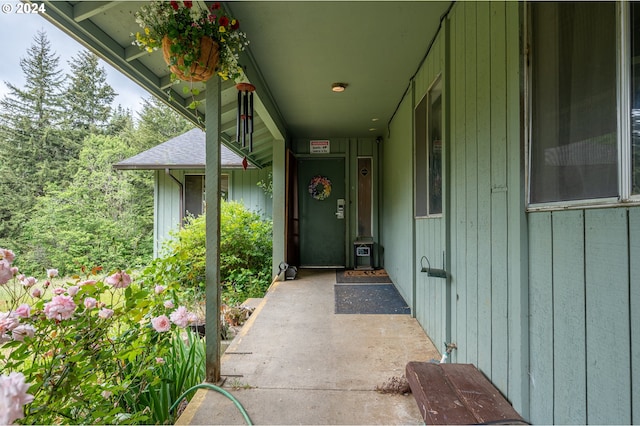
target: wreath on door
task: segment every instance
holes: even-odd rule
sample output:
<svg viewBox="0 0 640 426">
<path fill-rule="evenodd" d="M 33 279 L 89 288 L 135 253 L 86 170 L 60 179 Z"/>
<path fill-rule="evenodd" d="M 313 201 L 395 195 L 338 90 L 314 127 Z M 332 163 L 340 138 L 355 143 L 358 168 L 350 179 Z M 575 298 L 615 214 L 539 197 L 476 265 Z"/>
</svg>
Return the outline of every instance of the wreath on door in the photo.
<svg viewBox="0 0 640 426">
<path fill-rule="evenodd" d="M 312 178 L 308 187 L 308 190 L 312 197 L 317 200 L 323 200 L 330 196 L 331 190 L 331 181 L 327 178 L 319 175 Z"/>
</svg>

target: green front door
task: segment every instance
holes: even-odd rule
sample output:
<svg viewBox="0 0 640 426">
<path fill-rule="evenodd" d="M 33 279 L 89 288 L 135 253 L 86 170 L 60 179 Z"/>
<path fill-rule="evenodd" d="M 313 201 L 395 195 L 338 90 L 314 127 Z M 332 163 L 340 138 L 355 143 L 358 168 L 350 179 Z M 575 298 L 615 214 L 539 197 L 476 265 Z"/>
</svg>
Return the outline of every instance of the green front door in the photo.
<svg viewBox="0 0 640 426">
<path fill-rule="evenodd" d="M 345 199 L 345 162 L 343 158 L 332 158 L 316 159 L 304 158 L 298 160 L 299 216 L 300 224 L 300 267 L 342 267 L 346 266 L 345 255 L 345 226 L 347 214 Z"/>
</svg>

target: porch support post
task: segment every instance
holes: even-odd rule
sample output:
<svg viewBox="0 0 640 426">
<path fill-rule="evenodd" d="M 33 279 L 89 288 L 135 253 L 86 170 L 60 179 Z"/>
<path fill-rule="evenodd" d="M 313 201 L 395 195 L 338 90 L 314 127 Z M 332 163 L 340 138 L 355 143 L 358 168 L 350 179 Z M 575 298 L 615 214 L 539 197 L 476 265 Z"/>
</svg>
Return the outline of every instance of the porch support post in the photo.
<svg viewBox="0 0 640 426">
<path fill-rule="evenodd" d="M 284 140 L 273 140 L 273 146 L 272 179 L 273 179 L 272 194 L 272 207 L 273 235 L 272 239 L 273 247 L 272 251 L 273 255 L 272 263 L 273 275 L 279 272 L 279 263 L 286 260 L 286 177 L 286 150 Z"/>
<path fill-rule="evenodd" d="M 206 382 L 215 383 L 219 382 L 221 370 L 220 359 L 220 333 L 221 329 L 220 312 L 221 299 L 220 294 L 220 209 L 221 205 L 220 182 L 221 159 L 220 155 L 221 111 L 221 83 L 217 74 L 206 83 L 205 101 L 206 113 L 205 123 L 206 145 L 206 164 L 205 168 L 206 198 L 206 271 L 205 277 L 206 289 L 206 320 L 205 324 L 206 334 Z"/>
</svg>

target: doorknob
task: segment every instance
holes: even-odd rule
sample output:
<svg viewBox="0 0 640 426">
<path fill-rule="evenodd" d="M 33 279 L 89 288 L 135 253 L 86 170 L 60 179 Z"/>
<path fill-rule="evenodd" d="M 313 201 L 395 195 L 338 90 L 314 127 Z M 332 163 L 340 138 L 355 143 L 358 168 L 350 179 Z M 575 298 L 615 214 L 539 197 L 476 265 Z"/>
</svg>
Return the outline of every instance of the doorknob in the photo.
<svg viewBox="0 0 640 426">
<path fill-rule="evenodd" d="M 337 219 L 344 219 L 344 215 L 345 201 L 344 199 L 337 199 L 337 209 L 335 213 Z"/>
</svg>

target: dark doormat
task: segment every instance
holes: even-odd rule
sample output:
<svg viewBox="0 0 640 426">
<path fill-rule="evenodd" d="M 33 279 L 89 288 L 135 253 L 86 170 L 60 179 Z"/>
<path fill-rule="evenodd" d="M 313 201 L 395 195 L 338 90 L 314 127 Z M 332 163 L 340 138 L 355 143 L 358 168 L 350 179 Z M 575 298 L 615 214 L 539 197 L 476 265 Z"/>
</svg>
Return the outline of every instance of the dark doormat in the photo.
<svg viewBox="0 0 640 426">
<path fill-rule="evenodd" d="M 334 285 L 335 299 L 335 314 L 410 314 L 410 309 L 393 284 L 378 285 L 343 285 Z"/>
<path fill-rule="evenodd" d="M 378 270 L 336 270 L 336 283 L 392 283 L 392 281 L 383 268 Z"/>
</svg>

